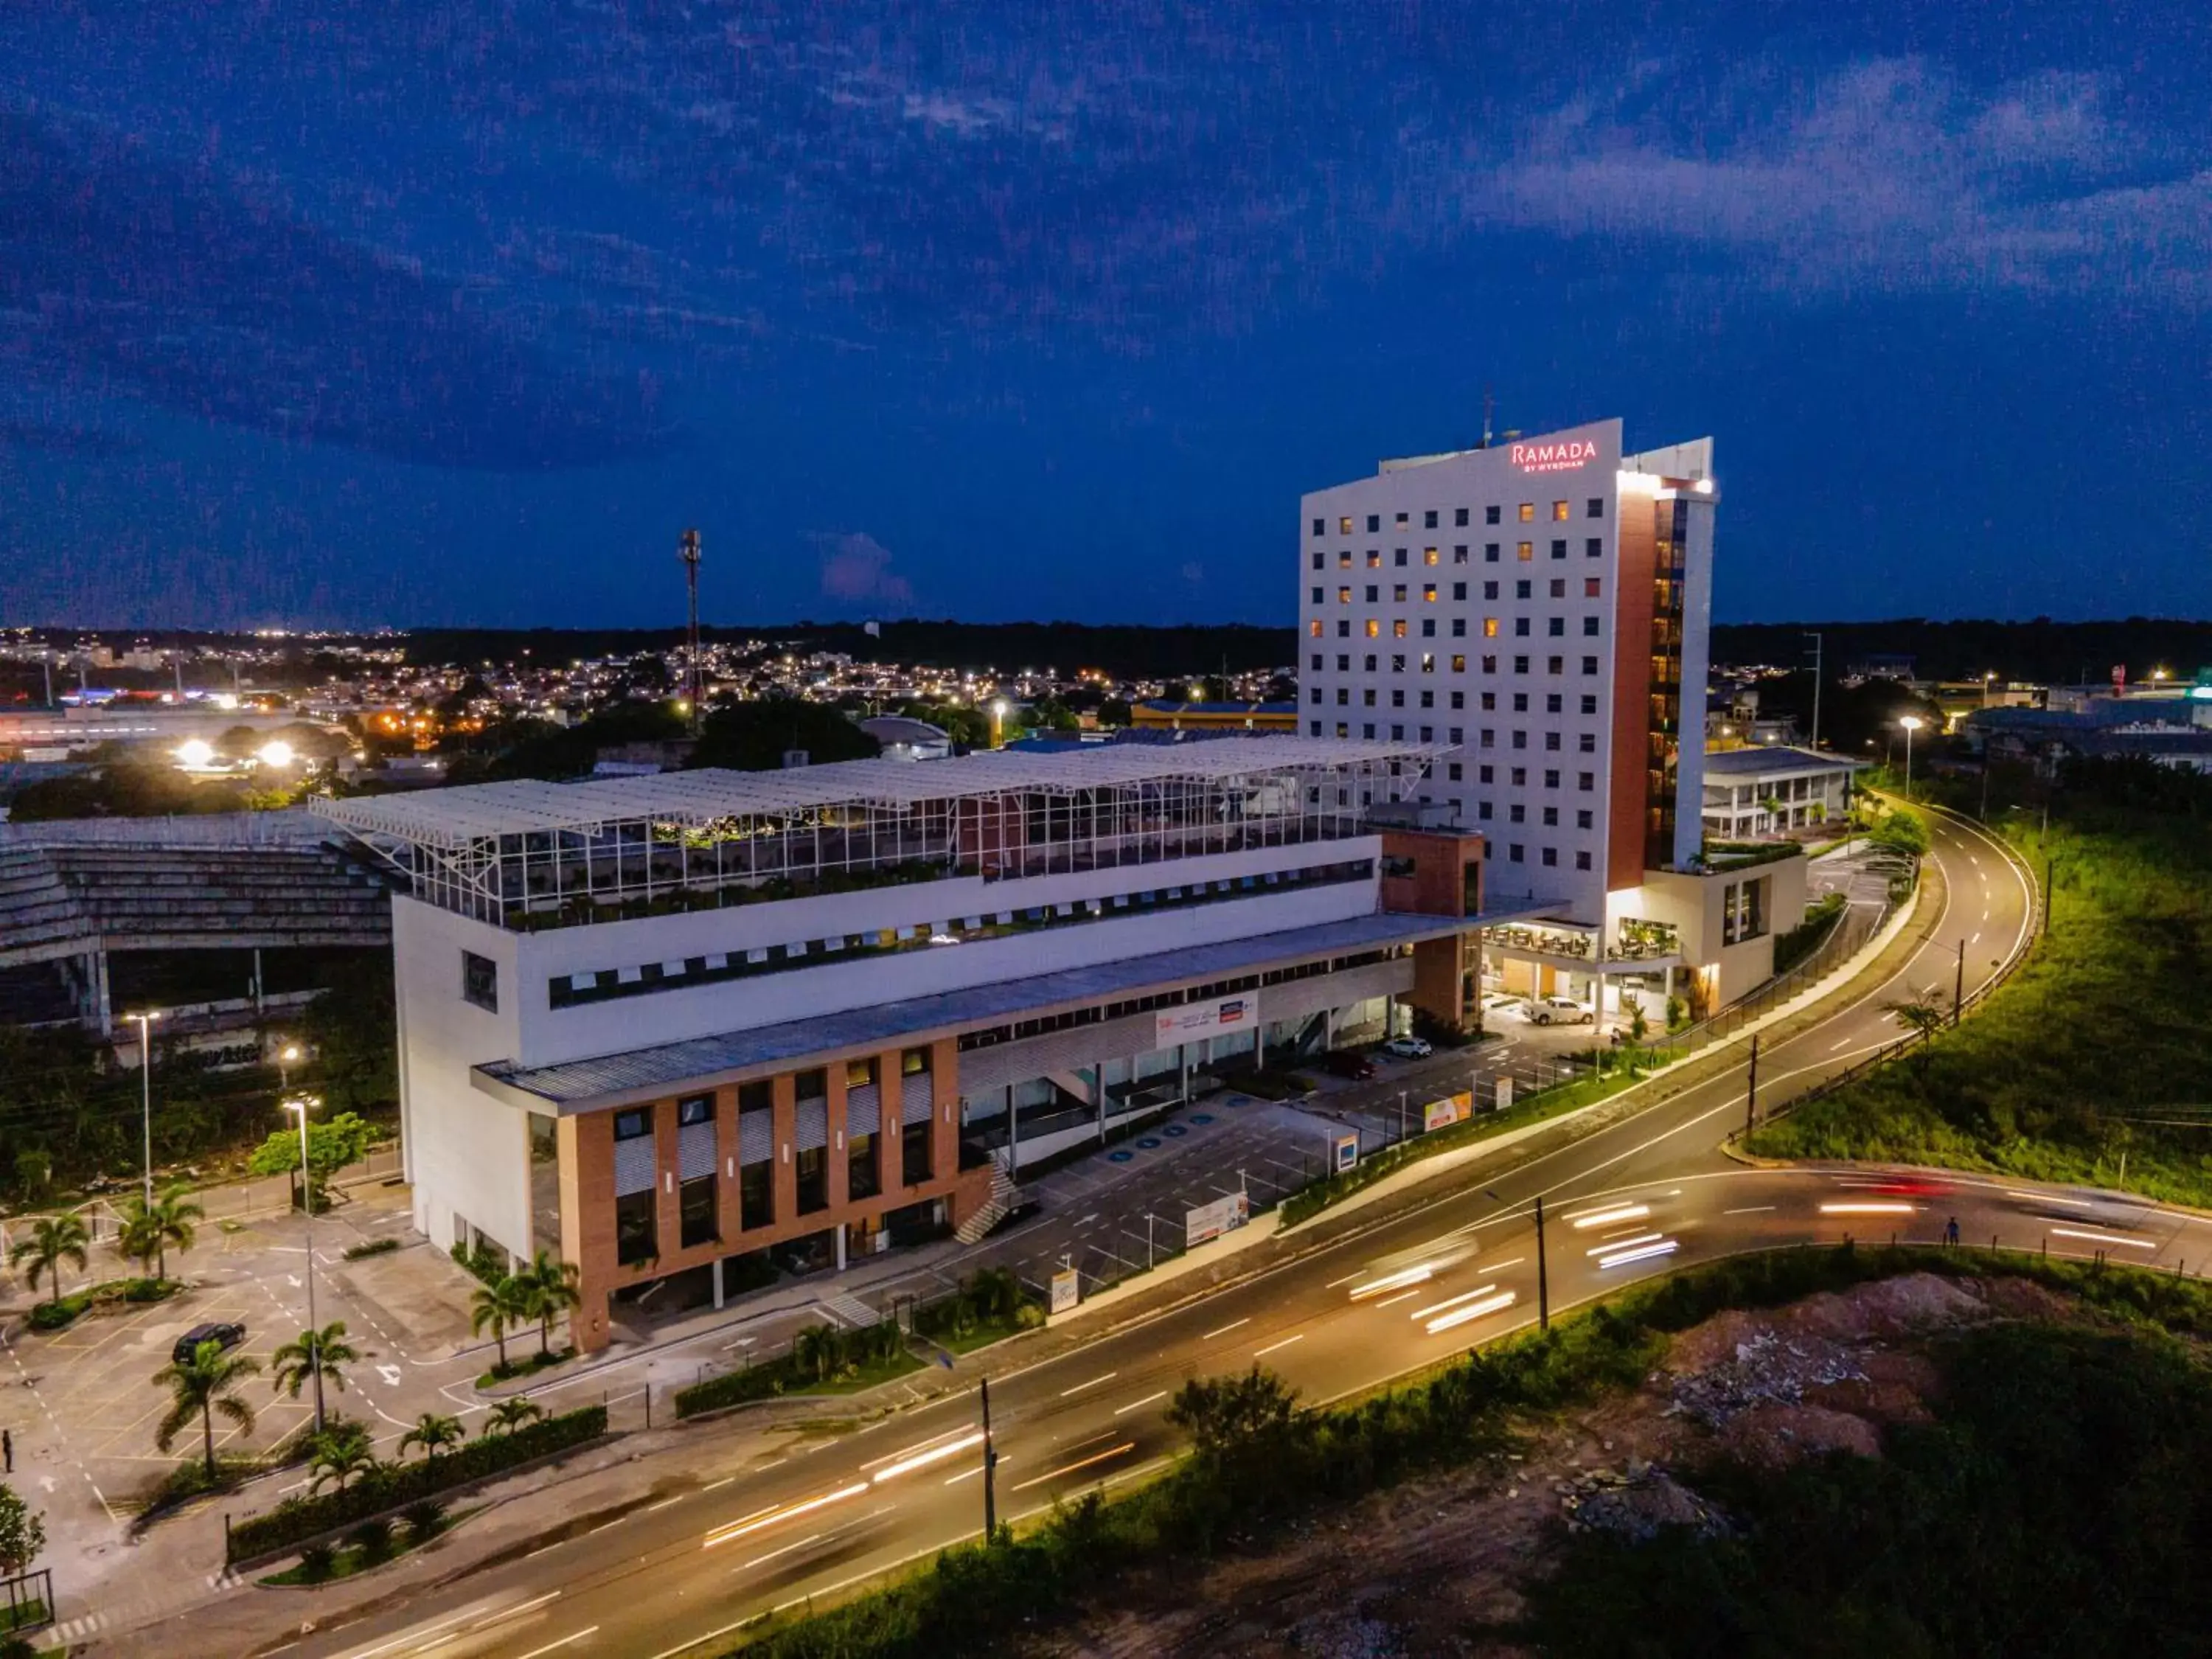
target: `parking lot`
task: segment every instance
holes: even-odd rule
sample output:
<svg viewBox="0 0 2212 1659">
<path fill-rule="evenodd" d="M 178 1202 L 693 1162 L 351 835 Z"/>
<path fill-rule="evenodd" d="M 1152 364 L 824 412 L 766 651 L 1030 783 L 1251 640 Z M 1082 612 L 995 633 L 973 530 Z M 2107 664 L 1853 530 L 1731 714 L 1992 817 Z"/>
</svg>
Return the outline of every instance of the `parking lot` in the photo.
<svg viewBox="0 0 2212 1659">
<path fill-rule="evenodd" d="M 250 1432 L 216 1418 L 217 1450 L 271 1448 L 313 1418 L 312 1392 L 294 1401 L 271 1386 L 270 1354 L 308 1325 L 307 1230 L 301 1217 L 280 1212 L 241 1222 L 202 1223 L 192 1250 L 170 1255 L 170 1273 L 190 1287 L 165 1303 L 86 1313 L 63 1331 L 41 1334 L 11 1316 L 0 1342 L 0 1420 L 13 1437 L 15 1486 L 40 1506 L 49 1537 L 46 1564 L 62 1570 L 80 1595 L 128 1558 L 119 1547 L 126 1524 L 162 1477 L 203 1443 L 195 1423 L 167 1455 L 156 1449 L 155 1428 L 168 1406 L 168 1391 L 153 1382 L 181 1335 L 198 1323 L 231 1321 L 246 1328 L 240 1351 L 262 1367 L 239 1391 L 256 1417 Z M 343 1321 L 361 1358 L 347 1370 L 345 1392 L 326 1394 L 326 1409 L 369 1422 L 386 1457 L 419 1413 L 480 1412 L 469 1386 L 485 1362 L 467 1328 L 470 1281 L 451 1261 L 409 1234 L 404 1193 L 370 1186 L 314 1220 L 316 1321 Z M 64 1268 L 65 1291 L 131 1270 L 98 1243 L 85 1273 Z M 396 1251 L 347 1262 L 346 1248 L 390 1233 L 410 1241 Z M 9 1280 L 6 1304 L 20 1315 L 31 1301 L 19 1279 Z"/>
</svg>

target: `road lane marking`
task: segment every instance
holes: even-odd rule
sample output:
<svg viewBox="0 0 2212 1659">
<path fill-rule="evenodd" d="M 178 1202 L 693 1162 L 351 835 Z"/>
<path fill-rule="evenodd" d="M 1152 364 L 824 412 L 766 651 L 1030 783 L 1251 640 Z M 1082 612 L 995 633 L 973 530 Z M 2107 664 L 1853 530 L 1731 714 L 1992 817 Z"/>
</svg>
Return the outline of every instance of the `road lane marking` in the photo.
<svg viewBox="0 0 2212 1659">
<path fill-rule="evenodd" d="M 1228 1324 L 1202 1334 L 1199 1340 L 1206 1341 L 1225 1334 L 1251 1322 L 1249 1316 L 1234 1321 Z"/>
<path fill-rule="evenodd" d="M 949 1478 L 943 1483 L 948 1486 L 974 1478 L 983 1472 L 980 1462 L 977 1467 L 963 1472 Z M 996 1468 L 1003 1468 L 1014 1461 L 1012 1456 L 1001 1455 L 996 1460 Z"/>
<path fill-rule="evenodd" d="M 1165 1389 L 1130 1402 L 1115 1409 L 1113 1414 L 1117 1417 L 1168 1397 Z"/>
<path fill-rule="evenodd" d="M 2158 1246 L 2154 1242 L 2068 1228 L 2055 1227 L 2049 1230 L 2053 1237 L 2073 1238 L 2101 1244 L 2119 1245 L 2142 1249 L 2155 1251 Z"/>
<path fill-rule="evenodd" d="M 540 1659 L 541 1656 L 551 1653 L 580 1641 L 596 1633 L 600 1627 L 596 1625 L 573 1633 L 559 1640 L 534 1650 L 520 1657 L 523 1659 Z"/>
<path fill-rule="evenodd" d="M 1834 1053 L 1859 1040 L 1856 1036 L 1848 1035 L 1831 1047 L 1828 1052 Z"/>
<path fill-rule="evenodd" d="M 829 1534 L 825 1532 L 814 1534 L 751 1560 L 737 1568 L 732 1569 L 733 1574 L 750 1571 L 785 1555 L 819 1541 Z"/>
<path fill-rule="evenodd" d="M 1110 1380 L 1118 1376 L 1118 1371 L 1110 1371 L 1060 1391 L 1060 1397 L 1066 1398 Z"/>
<path fill-rule="evenodd" d="M 1771 1205 L 1766 1205 L 1723 1210 L 1723 1216 L 1731 1216 L 1771 1212 L 1778 1206 Z"/>
<path fill-rule="evenodd" d="M 1253 1357 L 1256 1359 L 1290 1346 L 1298 1340 L 1302 1340 L 1304 1334 L 1302 1332 L 1284 1339 L 1267 1346 L 1255 1351 Z"/>
<path fill-rule="evenodd" d="M 686 1494 L 678 1494 L 646 1506 L 639 1513 L 648 1514 L 673 1505 L 682 1501 Z"/>
<path fill-rule="evenodd" d="M 870 1489 L 866 1482 L 859 1482 L 792 1505 L 778 1506 L 751 1519 L 735 1523 L 706 1534 L 702 1548 L 712 1548 L 766 1527 L 866 1492 Z"/>
<path fill-rule="evenodd" d="M 1126 1442 L 1120 1444 L 1066 1465 L 1012 1487 L 1009 1491 L 1020 1491 L 1082 1469 L 1135 1449 L 1135 1442 Z"/>
<path fill-rule="evenodd" d="M 1398 1294 L 1372 1304 L 1377 1310 L 1395 1305 L 1405 1300 L 1413 1298 L 1423 1293 L 1419 1287 L 1404 1290 Z"/>
<path fill-rule="evenodd" d="M 1425 1328 L 1427 1334 L 1434 1335 L 1457 1326 L 1503 1310 L 1516 1303 L 1517 1294 L 1511 1291 L 1504 1291 L 1455 1310 L 1430 1321 Z"/>
</svg>

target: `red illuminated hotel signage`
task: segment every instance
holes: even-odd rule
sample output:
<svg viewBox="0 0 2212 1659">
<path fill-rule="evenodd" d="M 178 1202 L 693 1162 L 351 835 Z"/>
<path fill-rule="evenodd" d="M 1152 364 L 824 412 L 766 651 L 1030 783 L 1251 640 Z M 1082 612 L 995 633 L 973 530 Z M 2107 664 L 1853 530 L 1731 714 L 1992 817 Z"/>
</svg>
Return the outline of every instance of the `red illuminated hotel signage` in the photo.
<svg viewBox="0 0 2212 1659">
<path fill-rule="evenodd" d="M 1547 472 L 1575 470 L 1598 458 L 1598 447 L 1594 441 L 1576 440 L 1553 442 L 1511 444 L 1510 460 L 1526 472 Z"/>
</svg>

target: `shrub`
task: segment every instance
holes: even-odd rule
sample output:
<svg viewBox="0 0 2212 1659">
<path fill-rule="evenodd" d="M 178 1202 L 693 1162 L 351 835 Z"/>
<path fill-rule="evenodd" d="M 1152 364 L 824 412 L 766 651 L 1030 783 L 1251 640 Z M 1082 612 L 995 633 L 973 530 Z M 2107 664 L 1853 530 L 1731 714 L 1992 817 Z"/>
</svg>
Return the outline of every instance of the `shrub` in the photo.
<svg viewBox="0 0 2212 1659">
<path fill-rule="evenodd" d="M 357 1551 L 364 1564 L 381 1560 L 390 1554 L 393 1541 L 393 1525 L 388 1517 L 379 1516 L 362 1521 L 348 1534 L 348 1540 Z"/>
<path fill-rule="evenodd" d="M 501 1252 L 488 1245 L 480 1243 L 472 1252 L 457 1240 L 450 1248 L 449 1254 L 453 1261 L 484 1285 L 495 1286 L 509 1276 Z"/>
<path fill-rule="evenodd" d="M 404 1464 L 379 1464 L 341 1492 L 288 1498 L 273 1510 L 236 1524 L 230 1532 L 231 1559 L 257 1559 L 376 1515 L 384 1515 L 442 1491 L 499 1474 L 523 1463 L 586 1443 L 606 1433 L 606 1408 L 590 1407 L 544 1419 L 507 1433 L 482 1437 L 437 1458 Z"/>
<path fill-rule="evenodd" d="M 35 1304 L 28 1315 L 28 1322 L 33 1329 L 41 1331 L 52 1331 L 64 1328 L 82 1315 L 91 1304 L 92 1294 L 88 1291 L 76 1292 L 56 1301 L 46 1301 Z"/>
<path fill-rule="evenodd" d="M 308 1546 L 301 1551 L 299 1564 L 301 1576 L 306 1582 L 319 1583 L 330 1579 L 335 1569 L 336 1559 L 334 1548 L 325 1542 Z"/>
<path fill-rule="evenodd" d="M 424 1498 L 409 1505 L 403 1514 L 412 1541 L 420 1544 L 436 1535 L 444 1528 L 446 1515 L 445 1504 L 434 1499 Z"/>
<path fill-rule="evenodd" d="M 349 1246 L 343 1253 L 343 1259 L 350 1262 L 397 1251 L 400 1247 L 400 1240 L 395 1236 L 387 1236 Z"/>
</svg>

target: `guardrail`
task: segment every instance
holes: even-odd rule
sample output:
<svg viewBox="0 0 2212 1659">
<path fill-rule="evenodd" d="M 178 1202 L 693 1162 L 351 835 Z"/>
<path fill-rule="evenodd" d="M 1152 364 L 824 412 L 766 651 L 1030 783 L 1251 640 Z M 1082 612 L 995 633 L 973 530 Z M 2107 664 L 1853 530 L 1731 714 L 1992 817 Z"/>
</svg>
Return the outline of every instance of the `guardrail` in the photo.
<svg viewBox="0 0 2212 1659">
<path fill-rule="evenodd" d="M 1991 835 L 2007 860 L 2022 876 L 2030 895 L 2028 922 L 2021 948 L 2012 953 L 1990 976 L 1960 999 L 1947 1029 L 1956 1029 L 1967 1013 L 1996 992 L 2033 956 L 2036 943 L 2043 935 L 2042 920 L 2047 913 L 2050 896 L 2035 879 L 2032 866 L 2000 836 Z M 1859 1060 L 1793 1096 L 1761 1117 L 1761 1124 L 1771 1123 L 1799 1107 L 1832 1096 L 1882 1065 L 1902 1056 L 1915 1047 L 1933 1045 L 1937 1030 L 1905 1034 Z M 1921 802 L 1922 808 L 1964 822 L 1972 821 L 1948 809 Z M 1727 1145 L 1741 1144 L 1745 1131 L 1737 1128 L 1727 1139 Z"/>
</svg>

